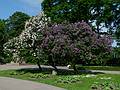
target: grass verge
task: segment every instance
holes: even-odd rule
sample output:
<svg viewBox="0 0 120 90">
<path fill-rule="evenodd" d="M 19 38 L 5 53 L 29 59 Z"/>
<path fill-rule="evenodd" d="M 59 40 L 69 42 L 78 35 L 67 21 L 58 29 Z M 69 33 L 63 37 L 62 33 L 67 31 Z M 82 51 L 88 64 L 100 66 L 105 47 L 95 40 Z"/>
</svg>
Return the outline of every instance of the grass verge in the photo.
<svg viewBox="0 0 120 90">
<path fill-rule="evenodd" d="M 120 67 L 118 66 L 86 66 L 76 65 L 76 68 L 79 70 L 101 70 L 114 71 L 120 71 Z M 72 68 L 71 66 L 70 68 Z"/>
<path fill-rule="evenodd" d="M 34 81 L 42 83 L 47 83 L 45 84 L 53 85 L 55 86 L 64 88 L 68 90 L 120 90 L 120 85 L 117 84 L 120 84 L 120 75 L 116 75 L 104 74 L 84 74 L 78 75 L 80 74 L 75 75 L 70 73 L 66 74 L 53 75 L 49 74 L 51 73 L 51 71 L 40 72 L 37 70 L 6 70 L 4 71 L 0 71 L 0 76 L 15 78 L 20 79 Z M 114 88 L 118 88 L 116 89 L 110 89 L 111 87 Z M 102 88 L 102 89 L 99 88 L 103 87 Z M 109 89 L 106 89 L 107 88 Z"/>
</svg>

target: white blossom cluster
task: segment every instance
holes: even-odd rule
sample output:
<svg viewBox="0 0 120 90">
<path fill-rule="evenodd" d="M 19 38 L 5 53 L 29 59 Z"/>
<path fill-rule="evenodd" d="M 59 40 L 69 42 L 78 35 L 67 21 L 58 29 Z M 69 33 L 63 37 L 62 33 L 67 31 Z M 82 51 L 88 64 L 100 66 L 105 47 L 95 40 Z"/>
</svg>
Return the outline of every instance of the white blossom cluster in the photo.
<svg viewBox="0 0 120 90">
<path fill-rule="evenodd" d="M 45 14 L 43 13 L 45 12 L 41 12 L 39 15 L 32 17 L 27 21 L 26 20 L 25 29 L 18 37 L 16 37 L 10 40 L 6 43 L 4 45 L 4 51 L 8 51 L 12 53 L 13 55 L 13 57 L 19 56 L 20 50 L 21 49 L 33 47 L 35 45 L 35 41 L 39 38 L 39 34 L 42 29 L 48 24 L 49 21 L 50 23 L 50 18 L 47 18 Z M 33 52 L 33 56 L 37 56 L 36 54 L 40 53 L 38 52 Z M 36 51 L 40 51 L 40 50 L 36 48 Z"/>
</svg>

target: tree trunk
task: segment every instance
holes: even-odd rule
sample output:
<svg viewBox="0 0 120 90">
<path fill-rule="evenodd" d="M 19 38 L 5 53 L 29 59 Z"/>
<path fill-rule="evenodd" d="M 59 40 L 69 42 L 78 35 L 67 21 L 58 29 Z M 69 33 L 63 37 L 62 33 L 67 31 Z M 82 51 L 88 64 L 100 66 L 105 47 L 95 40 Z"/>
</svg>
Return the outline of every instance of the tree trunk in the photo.
<svg viewBox="0 0 120 90">
<path fill-rule="evenodd" d="M 78 73 L 78 71 L 74 63 L 73 68 L 75 73 Z"/>
<path fill-rule="evenodd" d="M 58 70 L 56 66 L 54 61 L 53 60 L 53 56 L 51 55 L 50 54 L 48 63 L 53 67 L 55 71 L 59 71 Z"/>
<path fill-rule="evenodd" d="M 51 65 L 57 73 L 58 69 L 57 68 L 54 64 L 52 65 Z"/>
<path fill-rule="evenodd" d="M 41 68 L 39 60 L 38 59 L 37 64 L 38 66 L 40 71 L 42 71 L 42 68 Z"/>
<path fill-rule="evenodd" d="M 51 65 L 54 69 L 53 68 L 52 75 L 57 75 L 58 71 L 57 67 L 55 66 L 54 61 Z"/>
</svg>

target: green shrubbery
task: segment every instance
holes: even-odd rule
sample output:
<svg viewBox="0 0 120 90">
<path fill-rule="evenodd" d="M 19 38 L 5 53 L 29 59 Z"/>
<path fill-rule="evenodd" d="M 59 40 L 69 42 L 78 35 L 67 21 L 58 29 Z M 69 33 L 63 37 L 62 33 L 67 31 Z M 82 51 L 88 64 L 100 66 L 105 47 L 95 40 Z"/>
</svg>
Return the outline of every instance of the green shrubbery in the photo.
<svg viewBox="0 0 120 90">
<path fill-rule="evenodd" d="M 120 66 L 120 47 L 114 47 L 112 52 L 110 58 L 106 64 L 110 66 Z"/>
<path fill-rule="evenodd" d="M 95 82 L 97 83 L 92 84 L 91 89 L 94 90 L 119 90 L 120 88 L 120 84 L 116 82 L 117 83 L 114 83 L 110 81 L 106 81 L 101 83 L 99 82 Z"/>
<path fill-rule="evenodd" d="M 81 76 L 77 75 L 79 76 L 75 75 L 77 76 L 73 75 L 75 76 L 69 76 L 59 77 L 57 81 L 57 83 L 76 83 L 81 81 Z"/>
</svg>

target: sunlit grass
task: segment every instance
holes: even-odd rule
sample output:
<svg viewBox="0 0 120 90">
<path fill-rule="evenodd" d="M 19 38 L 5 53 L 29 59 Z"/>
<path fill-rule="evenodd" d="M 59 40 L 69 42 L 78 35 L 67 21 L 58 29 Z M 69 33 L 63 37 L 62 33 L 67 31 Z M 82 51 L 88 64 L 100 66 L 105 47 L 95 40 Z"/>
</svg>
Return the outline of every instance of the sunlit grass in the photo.
<svg viewBox="0 0 120 90">
<path fill-rule="evenodd" d="M 37 70 L 15 70 L 17 71 L 13 70 L 6 70 L 4 71 L 0 71 L 0 76 L 15 78 L 21 79 L 34 81 L 42 83 L 46 83 L 47 84 L 56 86 L 64 88 L 68 90 L 92 90 L 91 87 L 93 84 L 97 82 L 98 83 L 110 82 L 115 83 L 120 83 L 120 75 L 106 74 L 77 74 L 77 75 L 69 73 L 64 75 L 65 74 L 53 75 L 52 76 L 51 71 L 40 72 Z"/>
</svg>

